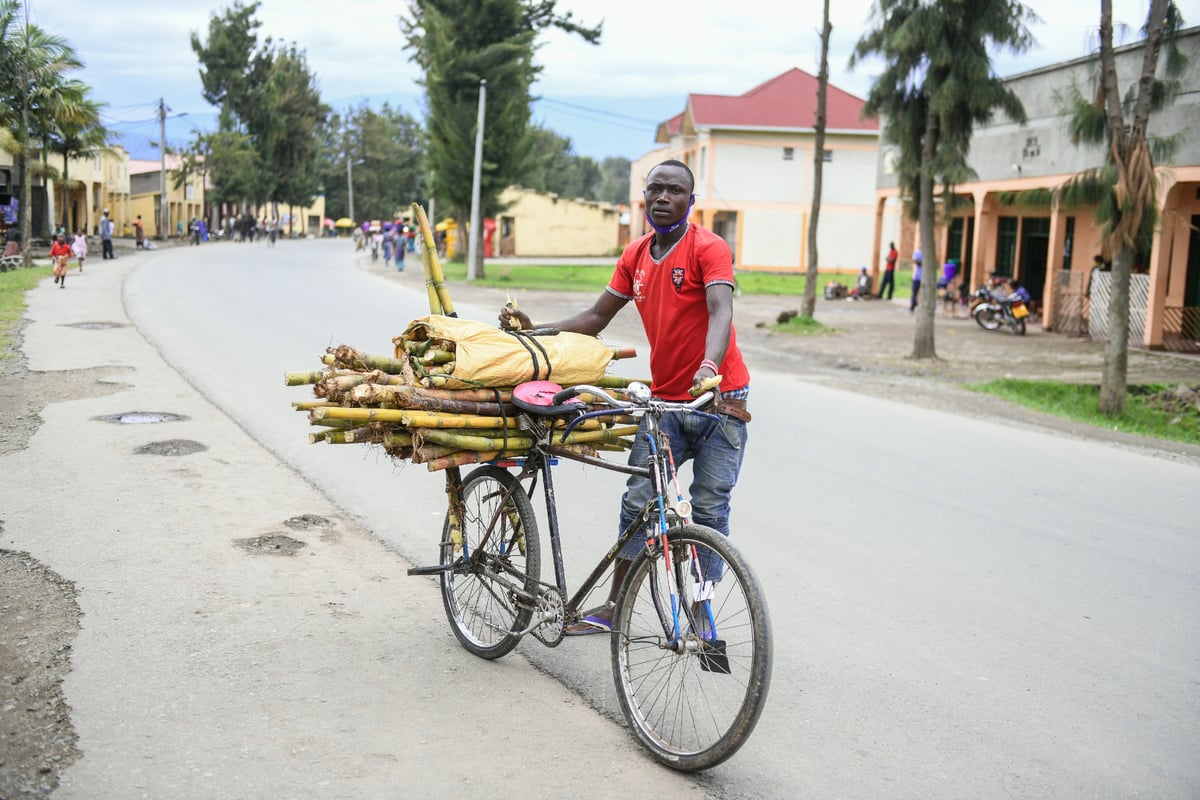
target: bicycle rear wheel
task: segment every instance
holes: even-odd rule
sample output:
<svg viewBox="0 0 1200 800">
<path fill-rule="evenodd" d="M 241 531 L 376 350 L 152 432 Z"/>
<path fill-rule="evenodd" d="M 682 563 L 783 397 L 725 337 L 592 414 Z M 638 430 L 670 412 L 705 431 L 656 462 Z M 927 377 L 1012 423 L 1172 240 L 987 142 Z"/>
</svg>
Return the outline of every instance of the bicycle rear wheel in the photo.
<svg viewBox="0 0 1200 800">
<path fill-rule="evenodd" d="M 762 592 L 744 559 L 727 538 L 707 527 L 687 525 L 669 532 L 672 566 L 669 577 L 662 548 L 644 551 L 632 563 L 615 609 L 612 643 L 612 660 L 616 690 L 623 712 L 639 742 L 661 762 L 680 771 L 708 769 L 732 756 L 750 736 L 765 704 L 771 676 L 772 654 L 768 613 Z M 711 614 L 695 598 L 704 597 L 700 569 L 708 570 L 708 578 L 723 569 L 708 602 Z M 669 586 L 678 585 L 680 638 L 670 641 L 675 627 Z"/>
<path fill-rule="evenodd" d="M 444 526 L 439 563 L 455 567 L 441 574 L 441 588 L 445 610 L 455 636 L 467 650 L 482 658 L 496 659 L 510 652 L 520 640 L 514 633 L 523 630 L 531 620 L 533 604 L 520 600 L 517 591 L 522 590 L 536 596 L 539 588 L 540 556 L 537 524 L 532 504 L 514 476 L 499 467 L 485 465 L 471 472 L 462 484 L 463 513 L 461 542 L 453 541 L 448 514 Z M 480 544 L 490 529 L 486 544 Z"/>
</svg>

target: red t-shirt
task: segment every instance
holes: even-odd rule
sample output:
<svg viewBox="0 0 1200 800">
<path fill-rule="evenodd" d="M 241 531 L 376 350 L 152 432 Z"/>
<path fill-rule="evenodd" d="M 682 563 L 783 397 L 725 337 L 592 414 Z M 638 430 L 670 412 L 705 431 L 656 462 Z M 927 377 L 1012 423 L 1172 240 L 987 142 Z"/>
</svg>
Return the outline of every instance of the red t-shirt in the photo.
<svg viewBox="0 0 1200 800">
<path fill-rule="evenodd" d="M 652 232 L 630 243 L 620 257 L 606 290 L 621 298 L 634 301 L 637 306 L 651 350 L 650 361 L 653 394 L 666 400 L 689 400 L 694 375 L 705 355 L 705 343 L 709 319 L 706 301 L 706 287 L 716 284 L 734 285 L 731 250 L 723 239 L 704 228 L 691 223 L 683 237 L 657 264 L 651 255 Z M 736 333 L 731 326 L 728 347 L 719 371 L 723 378 L 721 390 L 726 392 L 745 388 L 749 383 L 749 373 L 736 342 Z"/>
<path fill-rule="evenodd" d="M 886 261 L 885 270 L 890 271 L 894 270 L 898 257 L 898 252 L 894 249 L 890 249 L 886 257 Z"/>
<path fill-rule="evenodd" d="M 55 241 L 51 246 L 49 253 L 50 258 L 54 258 L 60 256 L 70 256 L 74 253 L 68 244 Z"/>
</svg>

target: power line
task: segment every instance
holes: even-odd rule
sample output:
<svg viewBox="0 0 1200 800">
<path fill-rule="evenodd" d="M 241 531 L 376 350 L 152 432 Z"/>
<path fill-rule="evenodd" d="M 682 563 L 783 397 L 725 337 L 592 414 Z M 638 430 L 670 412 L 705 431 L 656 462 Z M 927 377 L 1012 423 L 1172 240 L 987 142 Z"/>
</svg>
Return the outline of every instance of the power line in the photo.
<svg viewBox="0 0 1200 800">
<path fill-rule="evenodd" d="M 591 113 L 600 114 L 608 118 L 617 118 L 644 125 L 658 126 L 663 120 L 651 120 L 646 118 L 636 117 L 615 112 L 605 109 L 594 108 L 590 107 L 542 97 L 536 102 L 548 104 L 552 106 L 559 106 Z"/>
</svg>

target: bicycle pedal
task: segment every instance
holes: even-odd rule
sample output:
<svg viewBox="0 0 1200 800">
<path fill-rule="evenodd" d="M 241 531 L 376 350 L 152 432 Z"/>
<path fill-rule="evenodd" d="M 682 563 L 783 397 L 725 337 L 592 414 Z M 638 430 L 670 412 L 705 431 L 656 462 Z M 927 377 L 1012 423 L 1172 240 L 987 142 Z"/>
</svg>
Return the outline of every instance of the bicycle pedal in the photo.
<svg viewBox="0 0 1200 800">
<path fill-rule="evenodd" d="M 726 653 L 726 644 L 725 640 L 718 640 L 705 641 L 698 654 L 701 669 L 705 671 L 720 674 L 731 674 L 728 657 Z"/>
</svg>

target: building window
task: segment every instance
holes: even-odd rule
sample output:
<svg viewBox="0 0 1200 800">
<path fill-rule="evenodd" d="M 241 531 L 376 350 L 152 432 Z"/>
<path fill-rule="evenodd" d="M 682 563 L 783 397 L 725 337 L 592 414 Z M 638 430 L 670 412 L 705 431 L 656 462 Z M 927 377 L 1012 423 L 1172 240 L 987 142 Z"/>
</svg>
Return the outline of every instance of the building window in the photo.
<svg viewBox="0 0 1200 800">
<path fill-rule="evenodd" d="M 822 152 L 822 161 L 827 163 L 832 162 L 833 158 L 833 151 L 825 148 Z"/>
<path fill-rule="evenodd" d="M 1040 147 L 1037 136 L 1028 136 L 1025 143 L 1022 153 L 1023 159 L 1032 159 L 1040 156 Z"/>
<path fill-rule="evenodd" d="M 795 150 L 793 147 L 784 147 L 782 152 L 783 156 L 783 160 L 788 161 L 794 160 Z"/>
</svg>

